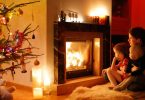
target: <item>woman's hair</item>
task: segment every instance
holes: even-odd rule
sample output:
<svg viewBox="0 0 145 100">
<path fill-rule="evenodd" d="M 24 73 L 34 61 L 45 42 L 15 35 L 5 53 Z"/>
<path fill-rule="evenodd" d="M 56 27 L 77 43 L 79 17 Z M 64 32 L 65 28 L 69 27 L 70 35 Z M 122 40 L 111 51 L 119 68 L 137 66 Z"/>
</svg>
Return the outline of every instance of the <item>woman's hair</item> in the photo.
<svg viewBox="0 0 145 100">
<path fill-rule="evenodd" d="M 129 35 L 130 33 L 134 38 L 139 39 L 141 39 L 142 45 L 143 46 L 145 46 L 145 29 L 141 27 L 133 27 L 135 28 L 131 28 L 129 31 Z"/>
<path fill-rule="evenodd" d="M 123 55 L 124 53 L 124 57 L 127 58 L 129 57 L 129 44 L 125 42 L 120 42 L 122 43 L 118 43 L 112 48 L 115 49 L 117 51 L 122 53 Z"/>
<path fill-rule="evenodd" d="M 143 56 L 144 54 L 144 52 L 142 46 L 138 45 L 133 45 L 135 46 L 131 46 L 129 49 L 129 56 L 132 60 L 136 60 Z"/>
</svg>

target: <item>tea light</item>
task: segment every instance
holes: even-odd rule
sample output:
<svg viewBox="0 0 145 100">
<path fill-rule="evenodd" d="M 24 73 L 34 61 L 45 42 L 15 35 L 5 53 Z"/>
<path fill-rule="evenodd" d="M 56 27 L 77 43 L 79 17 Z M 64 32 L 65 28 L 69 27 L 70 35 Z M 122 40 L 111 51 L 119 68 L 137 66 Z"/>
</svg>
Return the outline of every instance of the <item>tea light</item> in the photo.
<svg viewBox="0 0 145 100">
<path fill-rule="evenodd" d="M 33 88 L 33 98 L 36 99 L 42 99 L 43 97 L 43 89 L 41 88 Z"/>
</svg>

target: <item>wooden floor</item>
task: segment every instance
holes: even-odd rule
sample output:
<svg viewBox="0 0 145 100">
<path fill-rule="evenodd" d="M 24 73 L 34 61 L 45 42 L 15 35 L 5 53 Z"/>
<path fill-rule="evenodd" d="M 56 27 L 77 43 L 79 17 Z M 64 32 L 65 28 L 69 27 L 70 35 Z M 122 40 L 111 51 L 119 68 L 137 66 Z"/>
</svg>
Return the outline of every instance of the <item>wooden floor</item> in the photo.
<svg viewBox="0 0 145 100">
<path fill-rule="evenodd" d="M 30 87 L 24 86 L 17 84 L 9 82 L 7 82 L 7 87 L 14 86 L 16 87 L 16 90 L 12 93 L 13 97 L 13 100 L 34 100 L 33 97 L 32 88 Z M 52 93 L 51 95 L 49 94 L 48 96 L 48 94 L 43 96 L 43 99 L 40 100 L 65 100 L 68 96 L 69 95 L 65 95 L 57 96 L 56 94 Z"/>
<path fill-rule="evenodd" d="M 23 89 L 17 88 L 16 91 L 15 91 L 11 94 L 13 94 L 13 99 L 16 100 L 33 100 L 32 91 L 25 90 Z M 49 95 L 44 95 L 42 100 L 64 100 L 68 97 L 67 96 L 63 96 Z"/>
<path fill-rule="evenodd" d="M 33 100 L 32 88 L 28 87 L 22 86 L 21 85 L 8 82 L 7 84 L 10 86 L 14 86 L 12 85 L 16 86 L 16 90 L 13 92 L 13 96 L 14 100 Z M 83 82 L 78 81 L 80 82 L 80 83 L 74 82 L 77 84 L 71 83 L 74 84 L 70 86 L 68 83 L 70 82 L 68 82 L 65 87 L 65 89 L 62 85 L 59 90 L 63 91 L 67 90 L 67 91 L 71 89 L 72 87 L 75 88 L 74 86 L 79 86 L 81 84 L 81 86 L 86 86 L 86 83 L 88 87 L 89 85 L 92 86 L 96 84 L 102 84 L 106 82 L 105 80 L 104 82 L 104 79 L 100 77 L 92 77 L 90 78 L 84 79 L 83 77 Z M 57 96 L 56 94 L 52 93 L 51 95 L 44 95 L 43 99 L 41 100 L 65 100 L 68 96 L 69 95 L 65 95 Z M 89 80 L 92 79 L 93 79 L 93 83 Z M 70 90 L 69 92 L 65 92 L 67 93 L 71 93 Z M 77 81 L 79 80 L 74 80 Z M 73 82 L 75 81 L 70 81 Z M 62 87 L 64 88 L 61 88 Z"/>
</svg>

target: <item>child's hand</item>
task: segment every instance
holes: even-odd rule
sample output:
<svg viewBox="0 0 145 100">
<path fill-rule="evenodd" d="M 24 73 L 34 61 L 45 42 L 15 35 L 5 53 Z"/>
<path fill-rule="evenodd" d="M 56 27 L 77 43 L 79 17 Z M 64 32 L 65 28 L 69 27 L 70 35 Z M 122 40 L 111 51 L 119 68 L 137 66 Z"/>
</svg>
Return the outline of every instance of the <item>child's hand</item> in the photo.
<svg viewBox="0 0 145 100">
<path fill-rule="evenodd" d="M 105 74 L 107 69 L 103 69 L 102 72 L 102 74 Z"/>
<path fill-rule="evenodd" d="M 129 74 L 125 74 L 126 78 L 132 75 L 130 74 L 132 73 L 127 73 Z"/>
<path fill-rule="evenodd" d="M 135 71 L 138 70 L 138 67 L 134 66 L 131 68 L 132 73 L 133 72 Z"/>
<path fill-rule="evenodd" d="M 116 66 L 115 66 L 117 59 L 115 56 L 112 61 L 111 69 L 113 70 L 117 70 Z"/>
<path fill-rule="evenodd" d="M 117 60 L 117 58 L 115 57 L 113 57 L 113 62 L 116 62 Z"/>
</svg>

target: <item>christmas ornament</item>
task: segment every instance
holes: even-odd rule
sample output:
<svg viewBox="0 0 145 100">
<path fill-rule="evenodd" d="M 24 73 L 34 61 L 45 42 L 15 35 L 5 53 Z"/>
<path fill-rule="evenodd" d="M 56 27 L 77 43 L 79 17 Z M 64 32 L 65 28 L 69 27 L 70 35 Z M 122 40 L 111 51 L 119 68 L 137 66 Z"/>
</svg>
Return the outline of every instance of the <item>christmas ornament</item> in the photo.
<svg viewBox="0 0 145 100">
<path fill-rule="evenodd" d="M 32 38 L 33 39 L 35 39 L 35 35 L 33 33 Z"/>
<path fill-rule="evenodd" d="M 18 15 L 23 15 L 23 11 L 20 7 L 18 10 Z"/>
<path fill-rule="evenodd" d="M 34 65 L 37 66 L 41 63 L 36 59 L 34 62 Z"/>
</svg>

